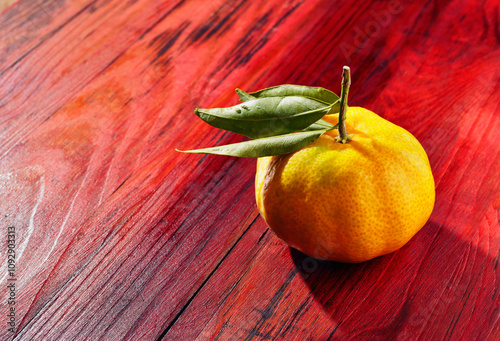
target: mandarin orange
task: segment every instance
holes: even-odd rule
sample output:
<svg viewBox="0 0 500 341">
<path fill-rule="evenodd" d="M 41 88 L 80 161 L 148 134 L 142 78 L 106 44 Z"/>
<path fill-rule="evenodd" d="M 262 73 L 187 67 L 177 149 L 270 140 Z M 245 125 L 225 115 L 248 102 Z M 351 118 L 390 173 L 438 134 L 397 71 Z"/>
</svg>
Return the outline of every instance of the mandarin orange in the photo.
<svg viewBox="0 0 500 341">
<path fill-rule="evenodd" d="M 329 130 L 312 143 L 294 153 L 259 158 L 257 163 L 256 186 L 256 198 L 258 209 L 272 231 L 281 239 L 291 246 L 312 257 L 320 259 L 354 263 L 365 261 L 397 250 L 407 243 L 425 224 L 433 209 L 435 197 L 434 181 L 428 158 L 422 146 L 411 133 L 368 110 L 358 107 L 348 107 L 345 123 L 350 139 L 349 143 L 338 143 L 335 138 L 339 135 L 337 130 Z M 338 120 L 338 114 L 324 116 L 323 120 L 336 124 Z"/>
</svg>

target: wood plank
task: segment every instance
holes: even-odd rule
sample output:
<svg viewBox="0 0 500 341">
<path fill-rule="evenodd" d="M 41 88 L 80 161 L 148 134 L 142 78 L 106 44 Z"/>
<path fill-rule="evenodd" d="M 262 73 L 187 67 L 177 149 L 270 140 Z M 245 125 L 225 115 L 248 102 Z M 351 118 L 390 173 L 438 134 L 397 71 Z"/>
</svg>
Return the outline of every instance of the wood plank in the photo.
<svg viewBox="0 0 500 341">
<path fill-rule="evenodd" d="M 236 340 L 265 339 L 308 340 L 367 340 L 371 339 L 424 340 L 462 339 L 467 340 L 495 340 L 500 337 L 498 279 L 500 185 L 497 176 L 500 172 L 500 118 L 497 114 L 500 72 L 498 47 L 499 41 L 490 30 L 483 33 L 485 44 L 471 46 L 465 43 L 469 34 L 477 34 L 476 22 L 470 18 L 466 25 L 458 19 L 470 9 L 459 4 L 449 4 L 450 8 L 433 21 L 429 20 L 436 10 L 423 8 L 420 12 L 404 11 L 391 29 L 401 33 L 416 24 L 411 34 L 399 38 L 381 36 L 376 57 L 360 71 L 368 70 L 361 89 L 356 81 L 353 86 L 355 99 L 362 100 L 384 116 L 407 127 L 421 140 L 429 154 L 436 178 L 438 200 L 430 222 L 407 246 L 395 253 L 364 264 L 348 265 L 315 261 L 281 244 L 277 245 L 274 237 L 265 238 L 254 252 L 256 240 L 249 240 L 242 250 L 250 249 L 252 262 L 242 261 L 240 269 L 234 270 L 237 261 L 249 259 L 237 252 L 231 253 L 216 273 L 201 290 L 166 335 L 164 340 L 177 338 Z M 383 65 L 384 56 L 391 66 L 379 69 L 376 65 Z M 425 28 L 432 35 L 421 32 L 429 22 L 434 24 Z M 475 60 L 477 55 L 483 56 L 480 63 Z M 390 44 L 382 44 L 389 37 Z M 418 19 L 423 22 L 419 28 Z"/>
<path fill-rule="evenodd" d="M 238 47 L 237 38 L 227 39 L 228 31 L 218 37 L 212 28 L 207 34 L 205 26 L 186 28 L 192 13 L 192 6 L 176 7 L 169 20 L 155 21 L 134 34 L 149 32 L 124 54 L 120 49 L 114 50 L 108 45 L 123 48 L 123 23 L 132 25 L 134 16 L 126 20 L 121 17 L 108 22 L 98 36 L 111 31 L 117 36 L 106 36 L 98 45 L 89 33 L 105 21 L 94 13 L 106 13 L 114 4 L 107 3 L 102 9 L 96 7 L 82 32 L 76 31 L 72 35 L 80 34 L 80 48 L 64 58 L 57 69 L 75 69 L 75 59 L 83 53 L 90 60 L 79 65 L 96 76 L 85 86 L 87 75 L 77 75 L 78 69 L 58 76 L 55 83 L 39 74 L 54 72 L 41 65 L 34 69 L 28 64 L 37 58 L 54 59 L 60 51 L 45 55 L 51 46 L 20 61 L 15 76 L 24 81 L 27 87 L 4 80 L 2 90 L 11 85 L 10 98 L 3 110 L 10 116 L 2 136 L 12 141 L 10 146 L 6 146 L 2 164 L 5 177 L 19 179 L 12 187 L 26 187 L 25 191 L 3 202 L 3 211 L 13 212 L 12 203 L 21 203 L 23 214 L 13 214 L 7 224 L 19 227 L 20 248 L 31 250 L 29 259 L 25 254 L 21 261 L 17 308 L 20 325 L 18 337 L 66 337 L 78 335 L 126 335 L 130 328 L 141 335 L 158 334 L 182 306 L 185 294 L 194 291 L 232 243 L 216 238 L 216 256 L 203 265 L 207 270 L 193 270 L 187 273 L 183 288 L 187 293 L 165 297 L 166 303 L 150 311 L 145 301 L 135 301 L 140 312 L 146 309 L 146 315 L 159 314 L 155 328 L 130 323 L 128 315 L 121 315 L 122 307 L 118 306 L 116 314 L 108 314 L 115 322 L 103 321 L 101 329 L 85 320 L 81 326 L 71 322 L 92 304 L 88 317 L 110 310 L 101 308 L 109 299 L 93 302 L 96 293 L 82 283 L 101 283 L 95 289 L 103 292 L 101 285 L 110 281 L 119 262 L 105 246 L 117 247 L 110 240 L 120 231 L 149 231 L 141 226 L 152 224 L 170 232 L 162 234 L 165 257 L 172 257 L 169 251 L 187 249 L 196 256 L 202 246 L 184 239 L 195 225 L 198 239 L 212 233 L 206 210 L 196 204 L 203 199 L 206 206 L 222 195 L 216 191 L 208 198 L 197 196 L 213 185 L 222 190 L 228 187 L 227 164 L 221 159 L 185 164 L 175 160 L 189 160 L 187 156 L 172 151 L 182 136 L 189 142 L 215 130 L 193 120 L 174 121 L 172 116 L 180 111 L 192 115 L 193 96 L 214 95 L 217 91 L 206 90 L 207 79 L 198 77 L 175 78 L 171 65 L 186 63 L 197 67 L 185 71 L 196 74 L 197 68 L 223 79 L 237 69 L 234 64 L 248 58 L 258 44 L 259 32 L 273 30 L 284 15 L 279 12 L 256 28 L 250 27 L 253 36 L 246 37 L 248 48 L 240 50 L 229 66 L 223 67 L 209 55 L 196 55 L 197 41 L 205 36 L 213 38 L 204 44 L 218 46 L 222 40 Z M 223 7 L 214 15 L 214 8 L 205 8 L 202 13 L 218 25 L 229 14 L 235 15 L 250 5 L 242 2 L 237 8 Z M 31 97 L 31 106 L 39 110 L 33 118 L 22 107 L 24 98 L 19 98 L 14 91 L 23 92 L 31 86 L 40 89 L 40 97 Z M 138 266 L 128 254 L 138 246 L 126 244 L 126 272 L 139 266 L 136 277 L 143 278 L 146 267 L 153 267 L 151 275 L 157 276 L 159 270 L 147 262 Z M 158 290 L 175 282 L 176 268 L 169 263 L 165 271 L 173 271 L 172 283 L 164 276 L 153 280 L 150 300 L 157 298 Z M 240 164 L 234 176 L 247 175 L 241 185 L 249 191 L 253 169 Z M 209 212 L 213 222 L 228 213 L 227 204 Z M 230 224 L 229 234 L 247 227 L 241 214 L 234 214 L 242 225 Z M 140 222 L 131 219 L 137 216 L 147 200 L 152 200 L 147 212 Z M 250 203 L 243 206 L 243 216 L 256 213 L 249 194 Z M 71 87 L 73 83 L 84 88 L 69 100 Z M 55 36 L 48 41 L 57 46 L 63 45 L 59 39 L 74 39 Z M 133 286 L 131 296 L 138 295 L 145 288 Z M 22 144 L 13 139 L 9 129 L 15 129 Z M 144 252 L 155 254 L 154 245 L 148 245 Z M 33 78 L 24 76 L 23 71 L 38 72 Z M 230 202 L 239 202 L 232 187 Z M 71 300 L 80 291 L 81 305 Z M 59 109 L 45 117 L 46 107 Z M 228 142 L 239 138 L 225 134 L 223 138 Z M 255 11 L 254 16 L 268 17 L 271 15 Z M 38 101 L 49 92 L 55 97 Z M 65 304 L 79 313 L 61 309 Z M 22 130 L 12 125 L 21 119 Z M 182 51 L 181 46 L 190 44 L 191 50 Z M 213 143 L 215 137 L 203 139 L 205 143 Z M 217 228 L 225 232 L 224 220 Z M 105 275 L 98 280 L 88 274 Z M 166 14 L 155 12 L 155 20 Z M 8 187 L 4 197 L 13 196 Z M 230 91 L 227 86 L 221 86 L 228 95 Z M 121 86 L 128 77 L 126 90 Z M 228 53 L 230 45 L 220 53 Z M 188 172 L 194 165 L 197 171 Z M 179 232 L 180 225 L 187 230 Z M 95 55 L 103 59 L 89 58 Z"/>
<path fill-rule="evenodd" d="M 1 339 L 217 339 L 356 340 L 383 339 L 456 339 L 493 340 L 500 339 L 498 278 L 500 183 L 500 118 L 499 114 L 500 64 L 498 5 L 490 0 L 481 7 L 462 1 L 411 3 L 299 1 L 214 2 L 141 0 L 127 2 L 112 0 L 49 2 L 22 0 L 0 14 L 0 212 L 4 226 L 16 227 L 17 257 L 16 337 L 5 328 L 0 331 Z M 410 130 L 427 149 L 436 180 L 438 201 L 429 223 L 409 244 L 396 253 L 363 264 L 351 265 L 315 261 L 285 246 L 269 232 L 255 209 L 253 189 L 254 160 L 178 154 L 173 148 L 194 148 L 241 141 L 242 137 L 207 126 L 193 115 L 193 108 L 236 104 L 235 87 L 251 90 L 283 83 L 297 83 L 339 90 L 341 65 L 350 64 L 353 75 L 350 105 L 361 105 Z M 0 250 L 6 259 L 7 245 Z M 8 311 L 3 300 L 0 311 Z M 7 286 L 6 274 L 0 285 Z"/>
<path fill-rule="evenodd" d="M 0 3 L 0 11 L 2 11 L 9 7 L 17 1 L 19 0 L 1 0 Z"/>
</svg>

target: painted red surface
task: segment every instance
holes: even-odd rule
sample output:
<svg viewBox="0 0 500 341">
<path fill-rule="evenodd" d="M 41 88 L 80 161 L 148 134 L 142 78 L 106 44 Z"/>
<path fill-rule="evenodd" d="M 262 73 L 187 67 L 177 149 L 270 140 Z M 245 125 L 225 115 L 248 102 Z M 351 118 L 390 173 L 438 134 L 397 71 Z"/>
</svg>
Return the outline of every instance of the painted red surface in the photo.
<svg viewBox="0 0 500 341">
<path fill-rule="evenodd" d="M 481 4 L 471 1 L 386 2 L 372 1 L 206 1 L 111 0 L 43 1 L 21 0 L 0 13 L 0 179 L 1 265 L 0 338 L 7 340 L 214 340 L 500 340 L 499 250 L 500 246 L 500 11 L 497 0 Z M 268 231 L 255 206 L 253 188 L 255 160 L 181 154 L 174 151 L 242 141 L 242 137 L 210 127 L 194 116 L 193 108 L 237 104 L 234 87 L 250 90 L 285 83 L 323 86 L 339 93 L 341 67 L 349 64 L 353 79 L 349 103 L 366 107 L 414 133 L 428 153 L 436 182 L 437 203 L 428 224 L 400 251 L 357 265 L 315 261 L 283 244 Z M 14 276 L 8 274 L 8 227 L 14 227 L 16 260 Z M 8 305 L 10 283 L 15 282 L 15 304 Z M 11 305 L 15 307 L 14 333 L 8 325 Z"/>
</svg>

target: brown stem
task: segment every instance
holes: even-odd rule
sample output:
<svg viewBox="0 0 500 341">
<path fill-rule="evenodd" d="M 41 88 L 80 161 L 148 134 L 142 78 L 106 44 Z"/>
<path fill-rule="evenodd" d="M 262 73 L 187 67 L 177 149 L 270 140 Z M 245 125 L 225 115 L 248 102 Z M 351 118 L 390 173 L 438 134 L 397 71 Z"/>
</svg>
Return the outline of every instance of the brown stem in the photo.
<svg viewBox="0 0 500 341">
<path fill-rule="evenodd" d="M 347 133 L 345 124 L 346 114 L 348 106 L 347 104 L 349 88 L 351 83 L 350 70 L 349 66 L 344 66 L 342 76 L 342 86 L 340 100 L 340 107 L 338 119 L 338 127 L 339 135 L 337 139 L 338 142 L 345 143 L 350 140 L 350 136 Z"/>
</svg>

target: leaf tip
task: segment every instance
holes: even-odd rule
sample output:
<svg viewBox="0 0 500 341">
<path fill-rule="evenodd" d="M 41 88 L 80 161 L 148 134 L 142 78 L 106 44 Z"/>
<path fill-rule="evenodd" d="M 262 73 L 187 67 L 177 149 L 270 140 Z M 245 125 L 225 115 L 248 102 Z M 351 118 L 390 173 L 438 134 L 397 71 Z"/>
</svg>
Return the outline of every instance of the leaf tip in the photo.
<svg viewBox="0 0 500 341">
<path fill-rule="evenodd" d="M 196 151 L 192 150 L 180 150 L 176 148 L 175 147 L 175 151 L 182 153 L 196 153 Z"/>
<path fill-rule="evenodd" d="M 242 90 L 238 88 L 234 89 L 239 97 L 240 101 L 244 102 L 255 99 L 255 97 Z"/>
</svg>

